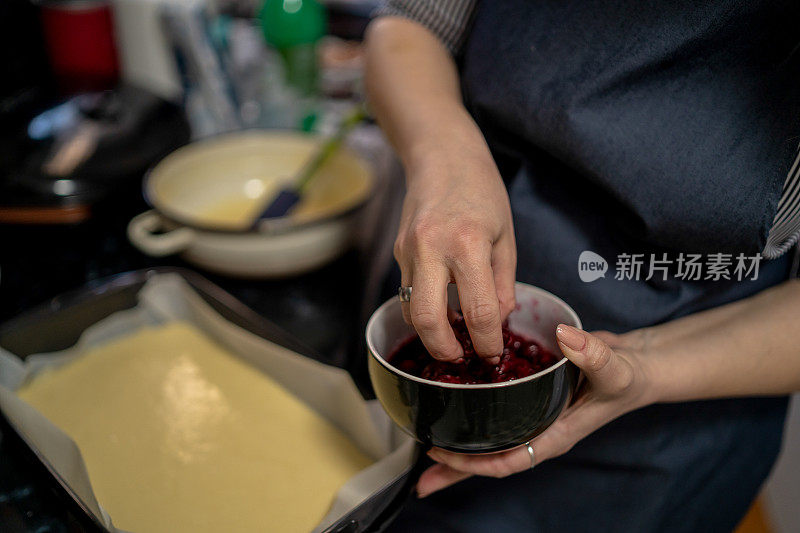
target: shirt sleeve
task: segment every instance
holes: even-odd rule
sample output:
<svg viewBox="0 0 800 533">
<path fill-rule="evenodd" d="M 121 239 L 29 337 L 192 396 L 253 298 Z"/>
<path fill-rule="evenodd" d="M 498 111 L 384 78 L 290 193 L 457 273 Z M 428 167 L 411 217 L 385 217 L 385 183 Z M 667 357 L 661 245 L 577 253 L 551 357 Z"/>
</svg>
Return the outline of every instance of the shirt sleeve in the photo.
<svg viewBox="0 0 800 533">
<path fill-rule="evenodd" d="M 800 236 L 800 147 L 785 181 L 781 197 L 779 201 L 777 212 L 774 218 L 772 227 L 768 235 L 766 246 L 762 254 L 767 259 L 778 257 L 789 250 L 797 243 Z"/>
<path fill-rule="evenodd" d="M 373 17 L 386 16 L 401 16 L 419 23 L 434 33 L 454 56 L 458 56 L 461 52 L 476 5 L 478 0 L 387 0 L 373 13 Z"/>
</svg>

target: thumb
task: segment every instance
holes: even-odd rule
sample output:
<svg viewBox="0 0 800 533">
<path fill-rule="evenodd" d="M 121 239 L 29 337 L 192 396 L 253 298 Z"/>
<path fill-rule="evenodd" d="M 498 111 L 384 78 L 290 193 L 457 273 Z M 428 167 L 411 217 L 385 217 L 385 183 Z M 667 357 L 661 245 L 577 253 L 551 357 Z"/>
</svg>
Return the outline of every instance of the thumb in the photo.
<svg viewBox="0 0 800 533">
<path fill-rule="evenodd" d="M 596 391 L 601 394 L 614 394 L 622 391 L 629 386 L 633 378 L 633 371 L 630 365 L 622 358 L 605 342 L 596 336 L 582 330 L 561 323 L 556 329 L 556 334 L 559 346 L 563 354 L 571 361 L 582 370 Z"/>
</svg>

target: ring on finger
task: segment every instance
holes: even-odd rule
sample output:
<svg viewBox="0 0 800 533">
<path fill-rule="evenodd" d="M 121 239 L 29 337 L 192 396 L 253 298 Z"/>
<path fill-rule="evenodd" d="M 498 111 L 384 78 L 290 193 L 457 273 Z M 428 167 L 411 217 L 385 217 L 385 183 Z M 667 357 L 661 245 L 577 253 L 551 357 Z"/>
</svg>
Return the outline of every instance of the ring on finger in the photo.
<svg viewBox="0 0 800 533">
<path fill-rule="evenodd" d="M 412 291 L 412 286 L 401 286 L 398 290 L 398 298 L 400 302 L 410 302 Z"/>
<path fill-rule="evenodd" d="M 529 469 L 533 469 L 536 465 L 535 454 L 531 441 L 528 441 L 525 445 L 527 449 L 527 451 L 530 457 L 530 465 Z"/>
</svg>

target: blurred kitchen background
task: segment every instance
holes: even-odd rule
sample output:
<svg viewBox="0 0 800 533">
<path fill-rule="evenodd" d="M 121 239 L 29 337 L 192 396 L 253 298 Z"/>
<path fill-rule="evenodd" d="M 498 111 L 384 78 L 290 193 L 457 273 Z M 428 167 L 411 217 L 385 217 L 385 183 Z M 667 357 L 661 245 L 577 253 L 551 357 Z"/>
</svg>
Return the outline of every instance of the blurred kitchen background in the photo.
<svg viewBox="0 0 800 533">
<path fill-rule="evenodd" d="M 143 198 L 143 177 L 163 158 L 183 145 L 234 134 L 265 130 L 329 136 L 363 99 L 361 38 L 376 0 L 1 0 L 0 11 L 0 223 L 0 323 L 60 294 L 125 271 L 168 265 L 195 269 L 298 339 L 312 356 L 348 369 L 368 395 L 362 334 L 366 317 L 398 284 L 392 277 L 392 247 L 403 189 L 401 169 L 375 123 L 365 119 L 347 136 L 346 145 L 369 168 L 369 194 L 348 213 L 347 238 L 322 255 L 323 243 L 312 244 L 307 256 L 297 255 L 295 240 L 279 255 L 286 260 L 273 271 L 245 275 L 185 253 L 165 254 L 181 235 L 174 216 L 146 229 L 156 244 L 150 247 L 132 245 L 127 230 L 132 218 L 154 208 L 167 208 L 170 199 Z M 800 531 L 800 413 L 796 400 L 783 456 L 745 530 L 784 533 Z M 37 531 L 61 531 L 58 519 L 37 507 L 34 496 L 10 483 L 0 489 L 0 523 L 10 512 Z M 0 456 L 0 473 L 23 480 Z M 223 228 L 215 238 L 236 238 L 241 232 Z M 219 192 L 200 178 L 197 187 L 211 187 L 205 195 Z M 193 189 L 180 198 L 195 198 Z"/>
<path fill-rule="evenodd" d="M 0 78 L 0 300 L 0 322 L 65 291 L 120 272 L 160 265 L 196 267 L 179 256 L 153 257 L 135 248 L 125 234 L 131 218 L 151 208 L 142 197 L 142 176 L 160 160 L 182 145 L 242 130 L 277 130 L 329 135 L 363 98 L 361 37 L 377 0 L 339 0 L 322 3 L 297 0 L 4 0 L 0 5 L 0 59 L 5 74 Z M 362 373 L 361 357 L 348 357 L 357 352 L 365 308 L 379 300 L 391 261 L 392 226 L 402 193 L 399 168 L 378 128 L 367 119 L 348 135 L 347 145 L 368 165 L 371 179 L 369 199 L 343 251 L 308 273 L 306 266 L 285 265 L 277 278 L 268 275 L 249 280 L 208 271 L 202 272 L 268 318 L 278 323 L 331 362 Z"/>
</svg>

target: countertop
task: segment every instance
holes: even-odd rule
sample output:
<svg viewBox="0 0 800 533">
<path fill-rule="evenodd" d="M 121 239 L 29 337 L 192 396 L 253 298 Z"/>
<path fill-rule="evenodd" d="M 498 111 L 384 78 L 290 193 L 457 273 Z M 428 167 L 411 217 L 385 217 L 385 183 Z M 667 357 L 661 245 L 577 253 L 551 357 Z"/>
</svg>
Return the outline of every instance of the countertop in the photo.
<svg viewBox="0 0 800 533">
<path fill-rule="evenodd" d="M 207 277 L 266 318 L 278 325 L 318 353 L 325 362 L 349 369 L 356 376 L 360 376 L 364 387 L 363 358 L 358 352 L 359 313 L 363 289 L 363 261 L 358 252 L 353 251 L 321 270 L 292 280 L 254 282 L 228 279 L 203 273 Z M 50 488 L 50 484 L 33 456 L 17 438 L 0 430 L 0 532 L 53 532 L 84 531 L 92 526 L 82 521 L 79 513 L 57 493 Z M 179 261 L 161 261 L 172 266 L 188 266 Z"/>
<path fill-rule="evenodd" d="M 390 221 L 398 217 L 402 186 L 398 185 L 399 170 L 388 149 L 374 129 L 352 135 L 362 151 L 368 152 L 379 176 L 379 187 L 368 207 L 364 235 L 360 235 L 355 249 L 320 270 L 292 279 L 255 281 L 233 279 L 204 272 L 198 272 L 230 293 L 264 317 L 281 327 L 318 353 L 323 361 L 348 369 L 361 389 L 369 395 L 362 338 L 364 325 L 369 314 L 387 294 L 385 279 L 390 268 L 392 235 L 396 230 Z M 129 244 L 125 236 L 125 227 L 132 216 L 146 209 L 138 190 L 123 191 L 112 205 L 96 209 L 92 221 L 76 227 L 30 226 L 0 226 L 0 241 L 5 245 L 0 263 L 0 323 L 63 292 L 77 288 L 92 280 L 131 270 L 166 265 L 196 269 L 177 258 L 154 259 L 143 256 Z M 16 439 L 0 433 L 0 530 L 4 532 L 61 532 L 86 531 L 86 525 L 76 513 L 50 489 L 30 452 Z"/>
</svg>

